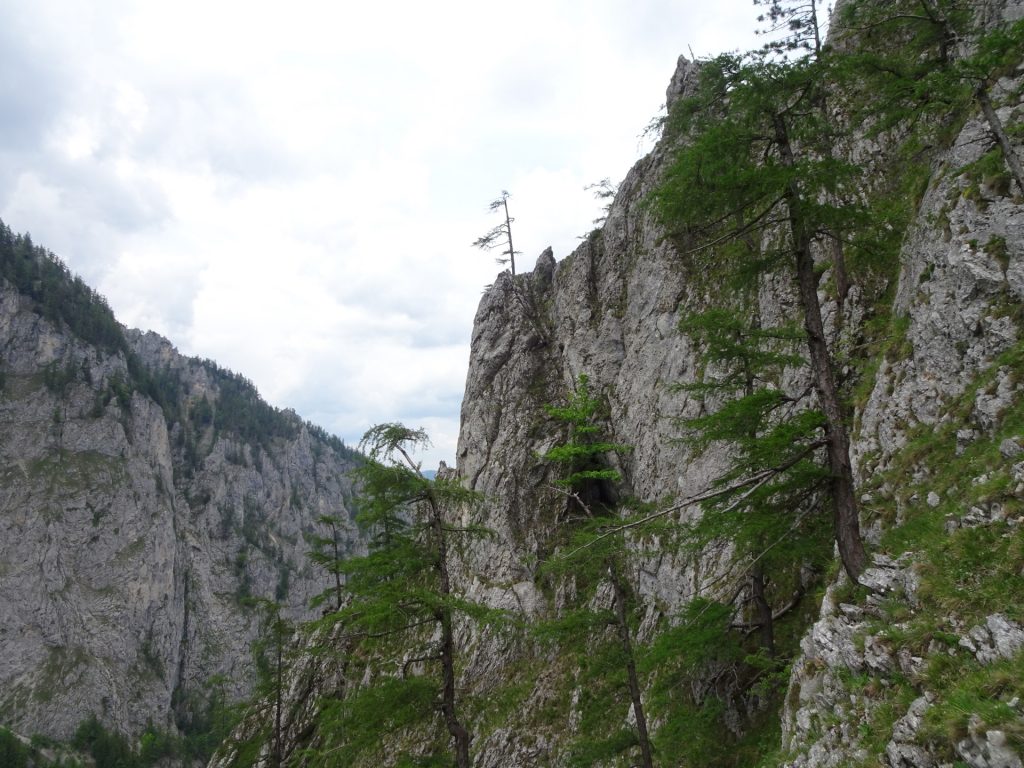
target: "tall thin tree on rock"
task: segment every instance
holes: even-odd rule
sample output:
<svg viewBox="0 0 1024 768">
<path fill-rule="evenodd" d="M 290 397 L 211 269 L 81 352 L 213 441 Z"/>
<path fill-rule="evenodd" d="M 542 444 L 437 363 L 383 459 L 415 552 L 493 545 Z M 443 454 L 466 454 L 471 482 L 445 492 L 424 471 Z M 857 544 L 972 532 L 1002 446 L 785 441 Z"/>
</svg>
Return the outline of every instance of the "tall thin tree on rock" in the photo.
<svg viewBox="0 0 1024 768">
<path fill-rule="evenodd" d="M 514 249 L 512 237 L 512 223 L 515 219 L 510 215 L 507 199 L 511 196 L 507 191 L 503 190 L 500 197 L 489 203 L 489 210 L 502 212 L 504 220 L 475 241 L 473 245 L 484 250 L 489 250 L 501 249 L 500 256 L 496 257 L 497 263 L 501 265 L 509 264 L 512 276 L 516 276 L 515 257 L 519 252 Z"/>
</svg>

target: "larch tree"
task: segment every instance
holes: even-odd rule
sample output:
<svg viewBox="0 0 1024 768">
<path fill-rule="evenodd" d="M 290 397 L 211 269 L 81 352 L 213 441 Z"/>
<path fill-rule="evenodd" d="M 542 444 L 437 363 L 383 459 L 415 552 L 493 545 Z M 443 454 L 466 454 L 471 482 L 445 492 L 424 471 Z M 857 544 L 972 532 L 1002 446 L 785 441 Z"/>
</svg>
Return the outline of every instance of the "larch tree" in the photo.
<svg viewBox="0 0 1024 768">
<path fill-rule="evenodd" d="M 736 269 L 765 273 L 788 266 L 794 276 L 809 365 L 822 419 L 836 542 L 846 571 L 855 582 L 866 565 L 850 456 L 848 427 L 837 380 L 837 366 L 826 337 L 815 257 L 824 238 L 839 237 L 863 224 L 866 212 L 861 204 L 841 202 L 855 199 L 860 169 L 820 149 L 821 138 L 831 136 L 818 99 L 822 69 L 821 61 L 806 57 L 793 61 L 777 61 L 763 53 L 744 56 L 726 55 L 704 64 L 698 94 L 675 107 L 669 123 L 679 140 L 675 156 L 651 201 L 666 228 L 697 251 L 739 241 L 755 245 L 751 253 L 735 252 Z"/>
<path fill-rule="evenodd" d="M 412 453 L 429 442 L 425 432 L 388 422 L 368 430 L 360 445 L 369 458 L 357 471 L 360 492 L 356 521 L 370 536 L 368 554 L 340 561 L 344 597 L 340 608 L 324 617 L 346 641 L 350 656 L 365 663 L 365 683 L 341 700 L 327 704 L 320 713 L 321 727 L 328 736 L 322 755 L 326 765 L 342 759 L 353 763 L 388 747 L 388 738 L 414 726 L 430 728 L 430 719 L 438 714 L 448 735 L 448 746 L 415 758 L 417 765 L 449 765 L 453 757 L 456 768 L 470 768 L 471 735 L 460 713 L 460 694 L 457 687 L 456 617 L 461 614 L 477 620 L 493 613 L 458 596 L 451 579 L 453 537 L 487 535 L 483 529 L 450 525 L 445 518 L 446 509 L 475 502 L 478 497 L 452 478 L 427 478 Z"/>
<path fill-rule="evenodd" d="M 509 193 L 503 190 L 500 197 L 489 203 L 489 210 L 493 212 L 500 212 L 504 220 L 475 241 L 472 246 L 487 250 L 501 249 L 500 256 L 496 257 L 497 263 L 501 265 L 509 264 L 512 276 L 516 276 L 515 257 L 519 252 L 514 249 L 512 237 L 512 224 L 515 219 L 510 214 L 508 205 Z"/>
<path fill-rule="evenodd" d="M 1008 174 L 1024 195 L 1024 165 L 993 100 L 1001 76 L 1011 73 L 1024 57 L 1024 20 L 986 27 L 982 22 L 985 5 L 967 0 L 898 0 L 883 4 L 855 0 L 842 6 L 841 35 L 857 39 L 856 63 L 872 97 L 863 107 L 864 117 L 878 131 L 896 128 L 914 140 L 911 148 L 914 152 L 940 141 L 944 130 L 973 102 L 981 113 Z"/>
</svg>

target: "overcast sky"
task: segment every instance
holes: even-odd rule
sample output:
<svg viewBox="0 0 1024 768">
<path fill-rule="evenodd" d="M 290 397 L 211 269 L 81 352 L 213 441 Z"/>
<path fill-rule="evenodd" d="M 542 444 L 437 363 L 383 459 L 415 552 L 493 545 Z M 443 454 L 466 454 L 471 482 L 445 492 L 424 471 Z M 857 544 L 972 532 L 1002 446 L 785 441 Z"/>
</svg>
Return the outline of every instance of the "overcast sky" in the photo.
<svg viewBox="0 0 1024 768">
<path fill-rule="evenodd" d="M 678 55 L 692 50 L 698 57 L 754 45 L 752 0 L 554 0 L 399 2 L 293 2 L 0 0 L 0 217 L 16 232 L 29 232 L 108 298 L 122 323 L 164 334 L 185 354 L 207 357 L 249 377 L 271 404 L 290 408 L 354 444 L 370 424 L 396 420 L 427 429 L 436 444 L 426 463 L 453 459 L 473 316 L 483 288 L 501 268 L 470 244 L 497 222 L 486 205 L 507 188 L 524 272 L 548 244 L 561 260 L 598 215 L 599 205 L 584 187 L 608 176 L 616 183 L 649 146 L 639 137 L 658 112 Z"/>
</svg>

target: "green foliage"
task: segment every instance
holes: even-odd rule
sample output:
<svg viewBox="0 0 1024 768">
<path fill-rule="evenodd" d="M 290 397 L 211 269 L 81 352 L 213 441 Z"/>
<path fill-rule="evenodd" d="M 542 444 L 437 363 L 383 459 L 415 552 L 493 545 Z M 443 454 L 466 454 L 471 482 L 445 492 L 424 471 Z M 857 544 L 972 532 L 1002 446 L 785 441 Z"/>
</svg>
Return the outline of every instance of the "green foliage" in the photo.
<svg viewBox="0 0 1024 768">
<path fill-rule="evenodd" d="M 569 551 L 557 553 L 543 568 L 545 573 L 571 579 L 575 604 L 565 609 L 559 617 L 536 628 L 539 637 L 553 641 L 573 658 L 578 670 L 574 683 L 581 692 L 578 703 L 580 718 L 578 732 L 569 749 L 570 766 L 587 766 L 615 759 L 639 760 L 640 765 L 651 766 L 650 742 L 640 692 L 633 641 L 639 621 L 637 604 L 627 573 L 629 560 L 624 534 L 617 528 L 626 522 L 621 513 L 616 485 L 622 481 L 620 473 L 607 465 L 609 455 L 630 451 L 629 447 L 605 441 L 599 421 L 601 401 L 590 392 L 588 377 L 581 373 L 565 406 L 546 406 L 547 414 L 567 432 L 566 441 L 551 448 L 542 458 L 562 467 L 565 474 L 557 483 L 566 488 L 569 516 Z M 623 727 L 623 716 L 631 705 L 636 724 L 634 728 Z M 611 587 L 611 607 L 597 592 L 603 584 Z"/>
<path fill-rule="evenodd" d="M 369 683 L 320 711 L 319 727 L 332 745 L 311 759 L 334 765 L 338 754 L 344 755 L 344 764 L 362 764 L 387 750 L 389 758 L 400 765 L 450 765 L 451 744 L 438 726 L 453 728 L 447 717 L 438 716 L 448 707 L 453 720 L 459 699 L 443 685 L 445 677 L 454 674 L 454 650 L 451 638 L 452 624 L 456 617 L 475 622 L 500 620 L 500 614 L 466 600 L 452 591 L 448 575 L 449 549 L 458 539 L 488 535 L 484 529 L 472 525 L 456 528 L 445 522 L 444 511 L 475 504 L 479 497 L 451 478 L 428 478 L 411 456 L 415 449 L 429 444 L 426 432 L 391 423 L 375 426 L 366 433 L 361 444 L 368 458 L 355 470 L 361 495 L 356 502 L 356 520 L 368 537 L 368 553 L 359 557 L 336 558 L 331 541 L 324 542 L 332 548 L 320 558 L 331 573 L 342 577 L 324 596 L 336 606 L 321 622 L 342 635 L 350 645 L 351 662 L 363 668 Z M 433 724 L 435 739 L 431 744 L 405 745 L 399 736 L 414 723 Z"/>
<path fill-rule="evenodd" d="M 1024 511 L 1009 462 L 999 451 L 1002 440 L 1019 436 L 1024 428 L 1024 403 L 1018 395 L 998 417 L 991 432 L 958 449 L 956 435 L 975 407 L 978 395 L 992 388 L 1000 371 L 1016 376 L 1024 367 L 1024 345 L 1018 343 L 1001 354 L 967 386 L 961 396 L 943 406 L 938 423 L 909 428 L 907 445 L 890 459 L 886 471 L 875 474 L 871 512 L 889 527 L 882 536 L 881 548 L 893 557 L 908 556 L 919 583 L 912 603 L 896 593 L 879 606 L 883 614 L 868 630 L 880 642 L 924 659 L 923 668 L 906 679 L 895 673 L 882 680 L 852 673 L 842 675 L 847 688 L 854 694 L 872 698 L 871 715 L 861 733 L 861 744 L 871 756 L 881 755 L 892 736 L 893 724 L 906 714 L 909 703 L 927 691 L 932 699 L 917 740 L 928 744 L 941 761 L 955 761 L 954 745 L 967 736 L 972 716 L 981 719 L 977 731 L 1003 730 L 1012 747 L 1024 744 L 1019 711 L 1009 705 L 1015 697 L 1024 697 L 1024 654 L 983 664 L 958 643 L 968 630 L 997 612 L 1016 622 L 1024 622 L 1024 541 L 1014 520 Z M 1000 509 L 1006 518 L 956 526 L 970 508 Z M 849 587 L 834 599 L 863 604 L 867 592 Z M 927 500 L 929 493 L 935 493 L 939 503 Z"/>
<path fill-rule="evenodd" d="M 74 275 L 56 255 L 34 244 L 29 234 L 16 235 L 0 220 L 0 276 L 9 282 L 21 293 L 33 299 L 33 310 L 51 322 L 65 325 L 82 340 L 108 352 L 128 352 L 128 346 L 122 331 L 105 299 Z"/>
<path fill-rule="evenodd" d="M 155 727 L 151 722 L 139 737 L 137 749 L 120 733 L 110 731 L 93 715 L 80 723 L 70 743 L 73 748 L 92 757 L 95 768 L 149 768 L 160 763 L 185 764 L 206 763 L 227 738 L 239 719 L 239 706 L 227 704 L 222 680 L 214 677 L 205 691 L 192 693 L 184 697 L 176 691 L 172 700 L 176 715 L 178 733 Z"/>
<path fill-rule="evenodd" d="M 668 135 L 681 141 L 661 183 L 648 200 L 667 231 L 699 250 L 713 249 L 720 256 L 738 255 L 717 246 L 739 242 L 742 264 L 734 264 L 752 274 L 773 268 L 790 253 L 790 243 L 776 235 L 779 225 L 788 219 L 783 202 L 790 190 L 801 190 L 801 217 L 806 231 L 815 235 L 827 232 L 840 240 L 869 223 L 868 214 L 858 197 L 864 170 L 823 150 L 833 138 L 834 128 L 819 111 L 820 91 L 829 73 L 827 60 L 804 60 L 793 63 L 773 61 L 764 57 L 727 54 L 703 63 L 697 95 L 676 104 L 669 118 Z M 790 161 L 783 153 L 783 143 L 800 145 L 804 150 Z M 755 253 L 752 243 L 775 242 Z M 784 120 L 785 141 L 780 134 L 779 119 Z"/>
<path fill-rule="evenodd" d="M 14 734 L 5 728 L 0 727 L 0 768 L 28 768 L 29 751 Z"/>
<path fill-rule="evenodd" d="M 322 515 L 316 519 L 317 524 L 323 527 L 328 535 L 310 533 L 305 536 L 310 548 L 308 556 L 311 561 L 326 571 L 330 577 L 332 584 L 312 600 L 311 607 L 317 607 L 326 604 L 333 604 L 335 611 L 342 607 L 344 599 L 344 592 L 342 584 L 343 563 L 345 558 L 349 556 L 351 548 L 349 541 L 341 539 L 341 534 L 348 526 L 348 521 L 333 515 Z"/>
<path fill-rule="evenodd" d="M 108 731 L 93 714 L 80 724 L 75 733 L 71 742 L 73 747 L 90 755 L 94 761 L 95 768 L 141 768 L 142 764 L 139 757 L 132 749 L 126 738 L 119 733 Z"/>
<path fill-rule="evenodd" d="M 736 311 L 720 307 L 682 320 L 679 328 L 696 342 L 708 372 L 699 383 L 679 387 L 702 401 L 706 410 L 702 416 L 682 421 L 686 442 L 701 451 L 718 442 L 727 444 L 732 465 L 716 482 L 723 491 L 704 503 L 704 514 L 687 527 L 682 539 L 687 548 L 699 553 L 714 542 L 727 542 L 742 576 L 754 568 L 769 574 L 775 589 L 787 596 L 799 588 L 799 570 L 811 566 L 820 566 L 831 557 L 829 526 L 823 515 L 806 513 L 816 494 L 823 486 L 828 474 L 815 459 L 815 448 L 821 444 L 825 425 L 822 415 L 776 387 L 785 368 L 802 362 L 792 349 L 804 336 L 793 327 L 763 328 L 754 320 L 756 309 L 742 305 Z"/>
<path fill-rule="evenodd" d="M 655 735 L 658 752 L 668 764 L 699 765 L 722 765 L 734 747 L 732 739 L 722 738 L 727 731 L 721 719 L 726 712 L 729 700 L 728 695 L 712 683 L 703 685 L 694 682 L 740 674 L 745 651 L 740 636 L 729 629 L 734 611 L 732 606 L 697 598 L 688 605 L 679 623 L 661 632 L 642 659 L 643 669 L 652 676 L 651 707 L 660 724 Z"/>
<path fill-rule="evenodd" d="M 175 716 L 175 724 L 180 734 L 177 751 L 184 761 L 206 764 L 221 745 L 225 742 L 240 719 L 243 705 L 228 702 L 224 678 L 215 675 L 200 688 L 184 693 L 176 689 L 172 698 L 172 705 Z"/>
<path fill-rule="evenodd" d="M 850 71 L 859 79 L 860 94 L 849 101 L 853 120 L 872 127 L 875 132 L 888 132 L 902 137 L 905 155 L 926 151 L 933 143 L 949 144 L 974 106 L 990 101 L 989 90 L 998 78 L 1011 72 L 1019 62 L 1024 43 L 1024 21 L 984 28 L 976 4 L 958 0 L 944 0 L 923 4 L 909 0 L 881 3 L 860 0 L 844 4 L 842 26 L 856 42 L 857 52 L 847 56 Z M 1002 158 L 1003 147 L 995 148 L 1002 164 L 997 177 L 991 179 L 997 188 L 1003 178 L 1001 194 L 1009 194 L 1008 158 Z M 987 114 L 992 131 L 998 128 Z M 969 47 L 961 44 L 965 40 L 973 41 Z M 970 189 L 977 196 L 976 186 Z"/>
<path fill-rule="evenodd" d="M 68 385 L 77 380 L 78 368 L 73 362 L 69 361 L 62 366 L 55 362 L 48 364 L 43 370 L 43 382 L 45 386 L 51 393 L 63 395 Z"/>
<path fill-rule="evenodd" d="M 595 423 L 600 407 L 600 401 L 590 394 L 588 377 L 581 373 L 576 383 L 574 393 L 565 406 L 546 406 L 545 410 L 549 416 L 567 427 L 569 433 L 567 441 L 548 450 L 541 458 L 565 467 L 568 474 L 556 481 L 559 485 L 582 492 L 604 483 L 616 483 L 622 480 L 619 472 L 606 466 L 606 458 L 609 454 L 629 452 L 631 447 L 607 442 L 600 439 L 601 427 Z M 588 497 L 595 495 L 589 492 Z"/>
<path fill-rule="evenodd" d="M 437 729 L 437 701 L 441 695 L 437 680 L 424 676 L 413 676 L 406 679 L 390 677 L 376 679 L 340 700 L 326 701 L 319 716 L 323 747 L 309 757 L 313 766 L 362 765 L 361 758 L 382 751 L 383 741 L 397 741 L 401 734 L 417 726 Z M 450 765 L 450 760 L 441 755 L 435 755 L 439 764 Z M 410 755 L 407 759 L 421 760 Z"/>
<path fill-rule="evenodd" d="M 754 5 L 766 8 L 765 12 L 759 15 L 757 21 L 766 26 L 757 30 L 758 34 L 770 37 L 761 50 L 765 53 L 774 54 L 790 58 L 794 56 L 804 57 L 820 53 L 822 43 L 821 36 L 821 28 L 817 16 L 817 10 L 820 0 L 754 0 Z"/>
<path fill-rule="evenodd" d="M 926 713 L 921 737 L 940 743 L 953 744 L 967 737 L 971 716 L 980 718 L 980 731 L 1001 730 L 1018 750 L 1024 745 L 1024 724 L 1018 711 L 1009 702 L 1024 697 L 1024 653 L 1019 652 L 1011 658 L 984 665 L 972 661 L 936 659 L 930 667 L 930 676 L 942 693 L 941 698 Z"/>
<path fill-rule="evenodd" d="M 150 724 L 140 737 L 138 754 L 140 763 L 145 766 L 153 765 L 164 759 L 172 760 L 180 756 L 180 743 L 178 739 L 166 731 L 157 730 Z"/>
</svg>

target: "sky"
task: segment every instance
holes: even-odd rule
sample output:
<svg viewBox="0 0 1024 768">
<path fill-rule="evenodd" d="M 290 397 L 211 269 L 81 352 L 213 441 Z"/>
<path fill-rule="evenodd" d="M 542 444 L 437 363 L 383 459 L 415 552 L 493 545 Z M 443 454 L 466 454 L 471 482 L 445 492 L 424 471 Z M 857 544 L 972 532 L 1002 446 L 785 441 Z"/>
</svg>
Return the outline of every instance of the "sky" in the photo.
<svg viewBox="0 0 1024 768">
<path fill-rule="evenodd" d="M 422 456 L 425 466 L 453 463 L 474 312 L 484 289 L 503 268 L 472 242 L 499 222 L 487 204 L 508 189 L 519 272 L 530 270 L 539 252 L 551 245 L 558 260 L 569 254 L 600 212 L 601 204 L 586 187 L 607 177 L 616 183 L 651 146 L 644 130 L 660 113 L 678 54 L 702 56 L 754 47 L 755 8 L 750 0 L 519 0 L 503 4 L 474 0 L 327 2 L 76 0 L 0 1 L 0 219 L 54 252 L 109 300 L 121 323 L 164 335 L 183 353 L 212 359 L 252 380 L 270 404 L 295 411 L 354 445 L 371 425 L 389 420 L 427 429 L 435 446 Z"/>
</svg>

